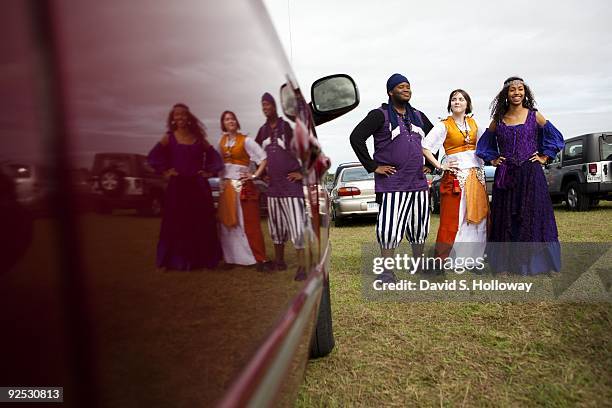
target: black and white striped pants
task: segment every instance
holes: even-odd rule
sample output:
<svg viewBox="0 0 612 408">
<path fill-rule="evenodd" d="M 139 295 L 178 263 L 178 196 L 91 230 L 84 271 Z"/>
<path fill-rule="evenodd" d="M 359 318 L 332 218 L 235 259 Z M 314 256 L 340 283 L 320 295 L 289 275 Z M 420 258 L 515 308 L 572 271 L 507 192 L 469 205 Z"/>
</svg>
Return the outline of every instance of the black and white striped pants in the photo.
<svg viewBox="0 0 612 408">
<path fill-rule="evenodd" d="M 383 249 L 393 249 L 398 247 L 404 234 L 411 244 L 417 244 L 424 243 L 428 235 L 430 214 L 429 207 L 429 193 L 426 189 L 425 191 L 405 192 L 392 192 L 382 193 L 382 201 L 379 208 L 376 230 L 378 242 Z"/>
<path fill-rule="evenodd" d="M 305 207 L 304 198 L 300 197 L 268 197 L 268 225 L 271 238 L 274 244 L 284 244 L 290 237 L 293 244 L 296 249 L 304 249 L 304 220 Z"/>
</svg>

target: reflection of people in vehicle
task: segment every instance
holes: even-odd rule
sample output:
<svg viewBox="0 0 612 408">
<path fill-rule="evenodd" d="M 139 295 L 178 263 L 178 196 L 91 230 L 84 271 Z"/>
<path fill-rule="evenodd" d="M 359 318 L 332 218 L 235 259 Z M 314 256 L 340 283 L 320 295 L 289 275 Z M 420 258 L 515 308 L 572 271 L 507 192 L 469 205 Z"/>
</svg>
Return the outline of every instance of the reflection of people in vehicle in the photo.
<svg viewBox="0 0 612 408">
<path fill-rule="evenodd" d="M 219 148 L 222 154 L 225 167 L 221 175 L 223 181 L 220 185 L 221 191 L 219 201 L 220 236 L 226 264 L 251 265 L 257 263 L 257 269 L 261 271 L 268 267 L 263 236 L 261 230 L 259 208 L 259 191 L 252 181 L 260 176 L 266 167 L 266 152 L 252 139 L 239 132 L 240 125 L 235 114 L 230 111 L 225 111 L 221 116 L 221 128 L 224 133 L 220 141 Z M 258 166 L 255 172 L 251 174 L 249 170 L 249 164 L 253 160 Z"/>
<path fill-rule="evenodd" d="M 547 183 L 542 166 L 563 148 L 564 142 L 561 133 L 535 109 L 535 102 L 529 86 L 520 77 L 511 77 L 506 80 L 491 106 L 493 120 L 477 144 L 477 155 L 497 167 L 492 193 L 491 210 L 491 225 L 488 239 L 492 242 L 531 242 L 548 243 L 544 245 L 532 245 L 533 254 L 521 253 L 512 253 L 509 257 L 496 256 L 489 251 L 489 262 L 495 272 L 511 271 L 526 275 L 548 272 L 552 270 L 559 271 L 561 262 L 557 227 Z M 517 266 L 513 271 L 510 262 Z"/>
<path fill-rule="evenodd" d="M 295 156 L 290 152 L 290 146 L 293 133 L 289 124 L 278 116 L 275 101 L 271 94 L 265 93 L 262 97 L 262 109 L 267 121 L 259 130 L 256 140 L 265 150 L 267 157 L 267 173 L 270 180 L 267 194 L 269 215 L 268 222 L 270 234 L 275 247 L 275 256 L 274 267 L 278 270 L 286 270 L 287 266 L 284 259 L 284 247 L 289 237 L 297 251 L 298 267 L 294 280 L 302 280 L 306 278 L 304 263 L 304 212 L 305 208 L 302 176 L 299 163 Z"/>
<path fill-rule="evenodd" d="M 470 257 L 476 258 L 483 255 L 486 243 L 486 223 L 488 211 L 488 198 L 485 184 L 484 163 L 475 153 L 477 139 L 485 130 L 471 117 L 466 116 L 472 112 L 471 98 L 464 90 L 458 89 L 451 92 L 446 110 L 452 114 L 436 125 L 423 141 L 423 154 L 435 167 L 444 171 L 440 186 L 440 224 L 437 238 L 436 255 L 446 259 L 453 249 L 452 257 Z M 433 156 L 442 146 L 446 154 L 446 161 L 442 164 Z M 463 243 L 453 247 L 454 242 Z"/>
<path fill-rule="evenodd" d="M 429 230 L 428 186 L 423 170 L 424 162 L 421 143 L 426 131 L 431 130 L 431 124 L 421 112 L 413 108 L 409 102 L 412 93 L 409 82 L 405 76 L 394 73 L 387 81 L 388 103 L 371 111 L 356 127 L 350 136 L 351 144 L 359 160 L 369 172 L 375 172 L 375 189 L 380 207 L 376 227 L 377 237 L 383 257 L 392 257 L 404 234 L 412 245 L 414 257 L 419 257 L 423 252 L 423 247 Z M 394 272 L 389 270 L 380 275 L 383 282 L 395 282 Z M 374 160 L 367 151 L 366 140 L 374 135 Z"/>
<path fill-rule="evenodd" d="M 203 125 L 189 110 L 185 104 L 176 104 L 168 116 L 167 125 L 167 132 L 149 154 L 148 159 L 151 166 L 170 179 L 166 192 L 163 215 L 157 252 L 157 266 L 164 269 L 192 270 L 204 267 L 211 268 L 216 267 L 222 256 L 221 247 L 218 237 L 212 193 L 207 178 L 223 169 L 222 159 L 213 147 L 208 143 Z"/>
</svg>

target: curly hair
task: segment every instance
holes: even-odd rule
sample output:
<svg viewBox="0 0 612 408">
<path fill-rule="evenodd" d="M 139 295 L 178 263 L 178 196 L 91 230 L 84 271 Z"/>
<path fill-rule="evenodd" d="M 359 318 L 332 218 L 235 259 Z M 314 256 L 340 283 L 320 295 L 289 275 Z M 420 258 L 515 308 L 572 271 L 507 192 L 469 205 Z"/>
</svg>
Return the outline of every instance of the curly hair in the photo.
<svg viewBox="0 0 612 408">
<path fill-rule="evenodd" d="M 491 117 L 495 123 L 499 123 L 507 112 L 509 107 L 508 98 L 508 91 L 511 83 L 517 80 L 523 82 L 525 93 L 524 98 L 522 102 L 522 106 L 531 110 L 535 110 L 536 103 L 529 85 L 525 84 L 522 78 L 514 76 L 505 80 L 502 89 L 493 100 L 490 105 Z"/>
<path fill-rule="evenodd" d="M 207 135 L 204 124 L 191 112 L 186 104 L 182 103 L 176 103 L 172 108 L 169 113 L 167 119 L 167 127 L 168 131 L 175 131 L 177 127 L 173 119 L 174 108 L 183 108 L 187 110 L 187 127 L 191 134 L 195 136 L 197 142 L 206 142 Z"/>
</svg>

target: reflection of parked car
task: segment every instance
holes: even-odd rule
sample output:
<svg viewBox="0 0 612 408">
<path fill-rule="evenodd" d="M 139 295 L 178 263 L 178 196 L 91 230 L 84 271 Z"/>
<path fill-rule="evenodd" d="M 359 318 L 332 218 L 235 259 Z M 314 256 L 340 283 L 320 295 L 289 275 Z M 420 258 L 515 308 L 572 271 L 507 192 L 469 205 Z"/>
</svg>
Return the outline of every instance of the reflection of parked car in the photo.
<svg viewBox="0 0 612 408">
<path fill-rule="evenodd" d="M 17 202 L 35 214 L 45 213 L 48 209 L 47 200 L 49 196 L 51 187 L 49 169 L 45 166 L 21 163 L 19 162 L 4 162 L 1 164 L 3 173 L 14 180 Z"/>
<path fill-rule="evenodd" d="M 568 209 L 576 211 L 585 211 L 598 204 L 600 199 L 607 200 L 612 200 L 612 133 L 594 133 L 583 135 L 565 140 L 565 147 L 555 158 L 553 162 L 545 167 L 545 172 L 551 197 L 556 202 L 565 201 Z"/>
<path fill-rule="evenodd" d="M 258 189 L 260 193 L 260 214 L 263 216 L 267 216 L 267 194 L 266 194 L 268 186 L 266 182 L 260 179 L 254 180 L 255 185 Z M 217 177 L 213 177 L 208 179 L 209 183 L 211 187 L 213 198 L 215 208 L 217 208 L 219 199 L 220 189 L 219 185 L 220 179 Z"/>
<path fill-rule="evenodd" d="M 442 175 L 436 172 L 431 182 L 430 187 L 430 209 L 432 213 L 436 214 L 440 214 L 440 184 Z M 485 174 L 486 190 L 490 200 L 491 200 L 492 190 L 495 172 L 495 166 L 484 166 Z"/>
<path fill-rule="evenodd" d="M 167 182 L 162 176 L 157 174 L 148 164 L 144 155 L 124 153 L 99 153 L 95 155 L 92 171 L 92 188 L 95 198 L 95 204 L 98 210 L 103 213 L 110 212 L 114 209 L 137 209 L 141 214 L 157 216 L 161 213 L 164 194 Z"/>
<path fill-rule="evenodd" d="M 366 169 L 359 163 L 343 163 L 337 168 L 331 193 L 332 207 L 332 216 L 336 226 L 340 226 L 344 220 L 350 217 L 356 217 L 367 216 L 372 217 L 378 215 L 378 205 L 376 202 L 374 179 L 374 173 L 368 173 Z"/>
</svg>

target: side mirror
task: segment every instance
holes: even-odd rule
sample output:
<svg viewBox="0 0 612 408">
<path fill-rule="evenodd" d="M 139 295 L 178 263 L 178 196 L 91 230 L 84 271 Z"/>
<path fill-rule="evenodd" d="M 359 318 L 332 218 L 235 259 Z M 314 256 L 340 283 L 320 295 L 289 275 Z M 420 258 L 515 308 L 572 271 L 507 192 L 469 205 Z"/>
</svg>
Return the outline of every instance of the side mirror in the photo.
<svg viewBox="0 0 612 408">
<path fill-rule="evenodd" d="M 320 125 L 336 118 L 354 109 L 359 103 L 359 93 L 356 85 L 351 77 L 345 74 L 336 74 L 319 79 L 312 84 L 311 91 L 311 104 L 315 125 Z"/>
<path fill-rule="evenodd" d="M 285 83 L 281 86 L 280 93 L 281 99 L 281 104 L 283 112 L 290 120 L 294 121 L 297 113 L 297 103 L 296 99 L 295 94 L 292 88 Z"/>
</svg>

